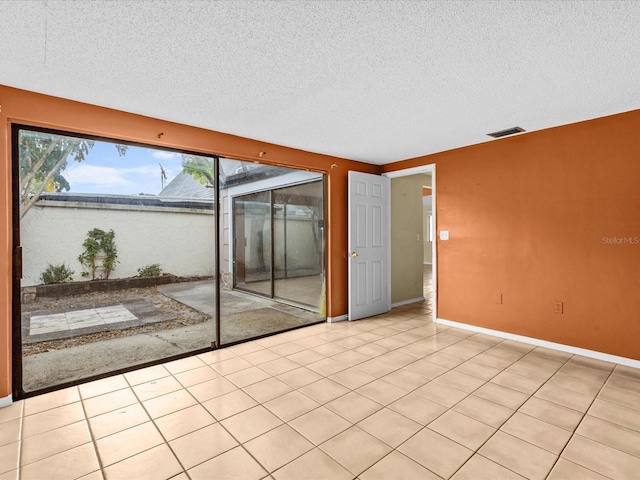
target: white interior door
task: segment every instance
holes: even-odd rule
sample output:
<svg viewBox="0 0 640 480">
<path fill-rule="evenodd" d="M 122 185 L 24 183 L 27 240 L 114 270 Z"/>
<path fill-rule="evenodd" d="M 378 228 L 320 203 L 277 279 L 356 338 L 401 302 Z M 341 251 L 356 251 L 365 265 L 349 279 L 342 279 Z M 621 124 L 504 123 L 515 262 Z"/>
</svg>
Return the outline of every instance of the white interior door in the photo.
<svg viewBox="0 0 640 480">
<path fill-rule="evenodd" d="M 348 171 L 348 204 L 349 292 L 349 321 L 380 314 L 389 311 L 391 306 L 390 287 L 390 179 L 383 176 Z"/>
</svg>

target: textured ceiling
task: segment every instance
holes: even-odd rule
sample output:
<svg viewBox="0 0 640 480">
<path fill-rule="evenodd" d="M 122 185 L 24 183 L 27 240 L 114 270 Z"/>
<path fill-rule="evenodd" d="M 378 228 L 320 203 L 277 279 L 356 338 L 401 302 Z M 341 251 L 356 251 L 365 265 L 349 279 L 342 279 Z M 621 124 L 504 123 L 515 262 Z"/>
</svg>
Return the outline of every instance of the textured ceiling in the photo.
<svg viewBox="0 0 640 480">
<path fill-rule="evenodd" d="M 491 140 L 485 134 L 517 125 L 529 131 L 640 108 L 640 1 L 586 2 L 325 1 L 38 1 L 0 1 L 0 84 L 12 86 L 312 151 L 380 164 Z"/>
</svg>

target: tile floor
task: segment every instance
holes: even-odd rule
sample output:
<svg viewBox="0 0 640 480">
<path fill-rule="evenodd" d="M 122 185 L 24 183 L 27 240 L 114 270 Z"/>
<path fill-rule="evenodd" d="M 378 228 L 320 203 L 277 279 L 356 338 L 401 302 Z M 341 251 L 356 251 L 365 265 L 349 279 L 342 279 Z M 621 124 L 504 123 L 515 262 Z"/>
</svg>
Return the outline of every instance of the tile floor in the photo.
<svg viewBox="0 0 640 480">
<path fill-rule="evenodd" d="M 350 323 L 321 324 L 27 399 L 0 410 L 0 480 L 17 479 L 226 479 L 424 479 L 636 479 L 640 477 L 640 370 L 526 345 L 431 323 L 427 302 L 395 309 L 386 315 Z"/>
</svg>

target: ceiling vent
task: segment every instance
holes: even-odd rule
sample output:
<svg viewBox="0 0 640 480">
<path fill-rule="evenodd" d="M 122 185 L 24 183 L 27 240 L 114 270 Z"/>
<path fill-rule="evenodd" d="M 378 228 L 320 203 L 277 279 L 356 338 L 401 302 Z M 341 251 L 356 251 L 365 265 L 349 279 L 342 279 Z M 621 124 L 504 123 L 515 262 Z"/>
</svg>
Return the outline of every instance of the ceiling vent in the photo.
<svg viewBox="0 0 640 480">
<path fill-rule="evenodd" d="M 520 127 L 515 126 L 511 128 L 487 134 L 489 136 L 496 138 L 498 138 L 511 135 L 522 132 L 526 131 Z"/>
</svg>

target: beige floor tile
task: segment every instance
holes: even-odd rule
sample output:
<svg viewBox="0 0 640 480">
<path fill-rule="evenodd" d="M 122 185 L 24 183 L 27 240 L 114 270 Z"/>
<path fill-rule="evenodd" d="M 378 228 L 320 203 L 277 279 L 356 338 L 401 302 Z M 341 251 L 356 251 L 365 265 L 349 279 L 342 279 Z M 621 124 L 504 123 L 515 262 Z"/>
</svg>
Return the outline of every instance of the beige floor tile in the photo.
<svg viewBox="0 0 640 480">
<path fill-rule="evenodd" d="M 138 402 L 133 404 L 89 419 L 89 424 L 94 438 L 98 439 L 129 428 L 149 421 L 150 419 L 146 412 Z"/>
<path fill-rule="evenodd" d="M 391 447 L 395 448 L 422 429 L 421 425 L 387 408 L 383 408 L 357 424 L 358 427 L 382 441 Z"/>
<path fill-rule="evenodd" d="M 1 446 L 0 447 L 0 474 L 15 470 L 19 467 L 19 458 L 20 442 L 15 442 Z"/>
<path fill-rule="evenodd" d="M 415 390 L 413 393 L 421 396 L 427 399 L 437 403 L 445 407 L 450 408 L 463 399 L 468 396 L 468 393 L 449 386 L 443 385 L 433 381 L 428 384 Z"/>
<path fill-rule="evenodd" d="M 452 478 L 452 480 L 524 480 L 523 477 L 508 469 L 476 453 L 460 468 Z"/>
<path fill-rule="evenodd" d="M 215 419 L 219 421 L 232 416 L 249 409 L 257 405 L 257 403 L 252 397 L 240 390 L 236 390 L 234 391 L 207 401 L 202 404 Z"/>
<path fill-rule="evenodd" d="M 598 399 L 597 398 L 588 411 L 587 414 L 634 430 L 640 432 L 640 411 L 632 409 L 606 401 Z"/>
<path fill-rule="evenodd" d="M 272 376 L 260 368 L 256 367 L 250 367 L 235 373 L 231 373 L 224 377 L 239 388 L 243 388 L 271 377 Z"/>
<path fill-rule="evenodd" d="M 239 357 L 235 357 L 227 360 L 224 360 L 220 362 L 211 364 L 212 368 L 221 375 L 227 375 L 241 370 L 253 366 L 251 363 L 244 359 Z"/>
<path fill-rule="evenodd" d="M 534 360 L 527 356 L 508 367 L 503 371 L 513 374 L 532 379 L 538 380 L 543 382 L 546 381 L 557 372 L 561 365 L 554 362 L 544 364 L 538 357 Z"/>
<path fill-rule="evenodd" d="M 591 368 L 580 364 L 568 362 L 558 372 L 589 381 L 602 384 L 606 381 L 610 374 L 610 372 L 595 368 Z"/>
<path fill-rule="evenodd" d="M 243 448 L 237 447 L 197 466 L 187 472 L 192 480 L 210 480 L 214 478 L 219 479 L 258 480 L 265 477 L 267 473 Z"/>
<path fill-rule="evenodd" d="M 17 419 L 4 422 L 0 424 L 0 446 L 6 445 L 12 443 L 19 441 L 20 439 L 22 421 L 19 417 Z"/>
<path fill-rule="evenodd" d="M 80 401 L 74 403 L 51 409 L 43 412 L 28 416 L 23 418 L 22 435 L 25 438 L 35 435 L 67 425 L 81 421 L 85 419 L 85 414 Z"/>
<path fill-rule="evenodd" d="M 448 478 L 454 474 L 471 456 L 473 452 L 459 444 L 429 429 L 425 428 L 412 437 L 398 448 L 398 451 L 443 478 Z"/>
<path fill-rule="evenodd" d="M 51 480 L 78 478 L 100 469 L 94 446 L 88 443 L 25 466 L 21 470 L 21 479 L 26 480 L 40 480 L 44 479 Z"/>
<path fill-rule="evenodd" d="M 481 455 L 529 479 L 544 479 L 556 461 L 557 456 L 545 450 L 505 433 L 498 431 L 494 436 L 490 438 L 478 452 Z"/>
<path fill-rule="evenodd" d="M 583 436 L 640 458 L 640 432 L 588 415 L 586 415 L 578 427 L 576 433 Z"/>
<path fill-rule="evenodd" d="M 189 469 L 238 446 L 238 442 L 219 424 L 214 424 L 205 427 L 173 440 L 168 443 L 185 469 Z"/>
<path fill-rule="evenodd" d="M 191 406 L 197 403 L 193 396 L 186 390 L 180 390 L 157 397 L 155 397 L 145 402 L 142 402 L 144 407 L 153 420 L 154 419 Z"/>
<path fill-rule="evenodd" d="M 569 390 L 547 383 L 540 388 L 534 395 L 536 397 L 541 398 L 556 404 L 567 407 L 582 413 L 585 413 L 590 406 L 593 400 L 593 397 L 584 395 L 580 393 Z"/>
<path fill-rule="evenodd" d="M 310 349 L 310 351 L 321 354 L 321 355 L 330 357 L 338 354 L 348 350 L 346 347 L 339 345 L 331 343 L 320 345 Z M 355 348 L 354 351 L 358 351 Z"/>
<path fill-rule="evenodd" d="M 245 387 L 243 390 L 257 401 L 263 403 L 282 395 L 292 390 L 290 386 L 278 379 L 272 377 L 267 379 Z"/>
<path fill-rule="evenodd" d="M 593 471 L 569 461 L 560 457 L 546 480 L 608 480 L 607 477 L 601 475 Z"/>
<path fill-rule="evenodd" d="M 175 378 L 185 387 L 191 386 L 211 380 L 220 376 L 211 368 L 207 365 L 204 366 L 200 367 L 175 374 Z"/>
<path fill-rule="evenodd" d="M 493 435 L 496 429 L 453 410 L 449 410 L 428 425 L 428 428 L 474 451 L 478 449 L 487 439 Z"/>
<path fill-rule="evenodd" d="M 418 395 L 412 393 L 390 404 L 387 408 L 399 413 L 423 426 L 426 425 L 444 413 L 447 409 L 441 405 Z"/>
<path fill-rule="evenodd" d="M 455 371 L 449 371 L 432 381 L 436 384 L 440 384 L 455 388 L 467 393 L 471 393 L 481 386 L 486 383 L 483 379 L 479 379 L 475 377 L 467 375 L 463 373 Z"/>
<path fill-rule="evenodd" d="M 454 371 L 460 372 L 470 376 L 478 378 L 487 381 L 499 374 L 501 370 L 478 362 L 472 359 L 465 362 L 455 367 Z"/>
<path fill-rule="evenodd" d="M 77 387 L 71 387 L 65 389 L 29 398 L 24 401 L 24 415 L 26 416 L 45 411 L 54 408 L 76 402 L 80 400 L 80 395 Z"/>
<path fill-rule="evenodd" d="M 390 351 L 378 357 L 378 359 L 397 368 L 402 368 L 416 361 L 414 357 L 410 355 L 404 354 L 395 350 L 394 351 Z"/>
<path fill-rule="evenodd" d="M 99 380 L 79 385 L 78 388 L 82 399 L 87 399 L 96 396 L 101 395 L 126 388 L 130 387 L 123 375 L 117 375 L 115 376 L 109 377 Z"/>
<path fill-rule="evenodd" d="M 605 386 L 599 394 L 597 398 L 636 410 L 640 411 L 640 394 L 635 392 L 617 388 L 606 384 Z"/>
<path fill-rule="evenodd" d="M 163 439 L 152 422 L 139 425 L 98 440 L 95 443 L 102 462 L 103 467 L 113 464 L 143 451 L 164 443 Z"/>
<path fill-rule="evenodd" d="M 498 357 L 490 354 L 486 352 L 483 352 L 472 359 L 476 362 L 501 370 L 505 369 L 514 363 L 512 360 Z"/>
<path fill-rule="evenodd" d="M 351 427 L 351 423 L 335 413 L 324 407 L 320 407 L 305 414 L 289 422 L 290 426 L 292 427 L 316 445 L 319 445 L 340 433 Z"/>
<path fill-rule="evenodd" d="M 92 417 L 138 403 L 138 400 L 131 389 L 128 388 L 93 397 L 83 401 L 84 407 L 87 417 Z"/>
<path fill-rule="evenodd" d="M 155 424 L 162 434 L 165 440 L 169 441 L 187 434 L 202 428 L 208 425 L 215 423 L 215 419 L 200 405 L 193 406 L 162 417 L 155 420 Z"/>
<path fill-rule="evenodd" d="M 613 375 L 616 376 L 620 375 L 625 377 L 634 379 L 640 381 L 640 368 L 635 368 L 628 366 L 617 364 L 613 372 Z"/>
<path fill-rule="evenodd" d="M 405 369 L 400 369 L 381 378 L 381 380 L 394 385 L 408 392 L 412 391 L 428 383 L 430 379 Z"/>
<path fill-rule="evenodd" d="M 370 356 L 351 350 L 347 350 L 347 351 L 331 356 L 331 359 L 338 362 L 346 368 L 351 367 L 358 364 L 370 359 Z"/>
<path fill-rule="evenodd" d="M 640 471 L 640 459 L 634 456 L 579 435 L 574 435 L 561 455 L 565 459 L 601 474 L 607 477 L 618 480 L 636 480 Z"/>
<path fill-rule="evenodd" d="M 365 396 L 382 405 L 387 405 L 403 397 L 409 392 L 402 388 L 398 387 L 383 380 L 379 379 L 365 385 L 355 390 L 358 393 Z"/>
<path fill-rule="evenodd" d="M 229 359 L 238 358 L 232 350 L 227 348 L 228 349 L 220 349 L 212 351 L 197 355 L 197 357 L 209 365 L 221 362 Z"/>
<path fill-rule="evenodd" d="M 344 386 L 349 389 L 356 389 L 371 382 L 375 381 L 377 377 L 372 376 L 354 367 L 351 367 L 329 376 L 328 378 Z"/>
<path fill-rule="evenodd" d="M 250 353 L 243 355 L 242 358 L 247 361 L 254 365 L 258 365 L 282 358 L 282 357 L 273 351 L 264 347 L 263 349 Z"/>
<path fill-rule="evenodd" d="M 420 360 L 415 362 L 404 367 L 403 369 L 417 374 L 422 376 L 430 380 L 434 379 L 445 373 L 450 370 L 448 368 L 430 362 L 426 360 Z"/>
<path fill-rule="evenodd" d="M 417 463 L 397 451 L 393 451 L 360 475 L 359 478 L 363 480 L 386 480 L 390 479 L 399 480 L 412 480 L 416 479 L 427 480 L 439 480 L 440 478 L 432 472 L 426 469 Z"/>
<path fill-rule="evenodd" d="M 577 365 L 601 370 L 607 372 L 611 372 L 617 364 L 592 358 L 582 356 L 578 355 L 574 355 L 567 363 L 567 365 Z"/>
<path fill-rule="evenodd" d="M 280 358 L 261 364 L 260 363 L 260 368 L 268 373 L 273 376 L 276 376 L 301 367 L 300 365 L 293 361 L 286 358 Z"/>
<path fill-rule="evenodd" d="M 602 384 L 571 376 L 561 372 L 558 372 L 549 379 L 548 383 L 554 385 L 576 392 L 592 397 L 592 398 L 596 396 L 602 387 Z"/>
<path fill-rule="evenodd" d="M 297 352 L 286 357 L 288 359 L 295 362 L 299 365 L 304 366 L 321 360 L 327 357 L 326 356 L 315 351 L 305 349 L 299 352 Z"/>
<path fill-rule="evenodd" d="M 281 344 L 272 347 L 269 349 L 281 356 L 288 356 L 306 349 L 306 348 L 300 345 L 293 342 L 289 342 Z"/>
<path fill-rule="evenodd" d="M 262 434 L 282 424 L 281 420 L 262 406 L 260 405 L 226 419 L 220 423 L 240 442 L 245 442 Z"/>
<path fill-rule="evenodd" d="M 507 421 L 500 429 L 509 434 L 546 450 L 558 456 L 571 437 L 571 432 L 545 422 L 536 418 L 518 412 Z"/>
<path fill-rule="evenodd" d="M 322 379 L 323 377 L 317 373 L 310 370 L 305 367 L 299 367 L 295 369 L 281 374 L 276 377 L 293 388 L 297 389 L 315 382 Z"/>
<path fill-rule="evenodd" d="M 218 378 L 192 386 L 186 389 L 200 402 L 203 402 L 216 397 L 233 391 L 237 389 L 236 386 L 225 378 Z"/>
<path fill-rule="evenodd" d="M 116 479 L 157 480 L 165 480 L 173 477 L 181 472 L 182 468 L 169 448 L 169 447 L 163 444 L 128 458 L 120 462 L 105 468 L 105 478 L 108 480 Z"/>
<path fill-rule="evenodd" d="M 446 353 L 436 352 L 429 356 L 425 357 L 425 360 L 438 365 L 451 369 L 459 365 L 466 360 Z"/>
<path fill-rule="evenodd" d="M 169 371 L 162 365 L 157 365 L 145 368 L 126 373 L 124 375 L 125 378 L 131 386 L 134 386 L 143 383 L 147 383 L 170 375 Z"/>
<path fill-rule="evenodd" d="M 143 402 L 150 399 L 172 392 L 182 389 L 184 387 L 172 376 L 167 376 L 136 385 L 137 386 L 132 387 L 137 397 Z"/>
<path fill-rule="evenodd" d="M 272 476 L 277 480 L 298 480 L 302 479 L 309 480 L 350 480 L 354 477 L 351 473 L 318 448 L 313 449 L 273 473 Z"/>
<path fill-rule="evenodd" d="M 640 396 L 640 379 L 637 379 L 626 376 L 617 375 L 613 375 L 607 380 L 607 385 L 613 387 L 637 393 Z"/>
<path fill-rule="evenodd" d="M 234 353 L 238 356 L 242 356 L 256 352 L 264 349 L 265 347 L 256 342 L 250 341 L 244 343 L 238 344 L 228 348 L 228 349 Z"/>
<path fill-rule="evenodd" d="M 380 345 L 372 344 L 366 344 L 356 348 L 352 350 L 356 352 L 360 353 L 369 357 L 369 358 L 373 358 L 385 353 L 385 352 L 389 351 L 389 348 Z M 337 346 L 345 350 L 347 347 Z"/>
<path fill-rule="evenodd" d="M 323 359 L 306 365 L 307 368 L 317 373 L 326 377 L 345 369 L 349 366 L 331 358 L 323 358 Z"/>
<path fill-rule="evenodd" d="M 377 378 L 380 378 L 398 369 L 390 364 L 383 362 L 376 358 L 373 359 L 359 364 L 354 367 L 368 374 Z"/>
<path fill-rule="evenodd" d="M 174 375 L 183 372 L 205 366 L 205 362 L 200 359 L 196 356 L 191 356 L 162 364 L 170 373 Z"/>
<path fill-rule="evenodd" d="M 582 419 L 583 413 L 534 396 L 532 397 L 520 407 L 519 412 L 526 414 L 530 416 L 572 432 Z"/>
<path fill-rule="evenodd" d="M 267 471 L 272 472 L 314 448 L 314 445 L 288 425 L 284 424 L 244 444 L 244 446 L 249 452 Z"/>
<path fill-rule="evenodd" d="M 473 395 L 480 397 L 508 408 L 514 410 L 518 409 L 529 397 L 527 394 L 489 382 L 484 385 L 475 391 Z"/>
<path fill-rule="evenodd" d="M 544 382 L 541 380 L 537 380 L 518 375 L 504 371 L 503 371 L 491 380 L 491 382 L 529 395 L 533 394 Z"/>
<path fill-rule="evenodd" d="M 352 427 L 347 430 L 334 437 L 321 445 L 320 448 L 331 457 L 356 476 L 369 468 L 392 450 L 389 446 L 357 427 Z"/>
<path fill-rule="evenodd" d="M 318 403 L 298 391 L 293 391 L 262 404 L 284 421 L 288 422 L 320 406 Z"/>
<path fill-rule="evenodd" d="M 14 402 L 8 406 L 0 408 L 0 425 L 2 423 L 20 418 L 23 414 L 25 402 L 24 400 Z"/>
<path fill-rule="evenodd" d="M 25 465 L 39 461 L 46 458 L 63 452 L 87 443 L 91 442 L 91 435 L 86 421 L 82 421 L 24 439 L 22 443 L 21 458 L 21 465 Z"/>
<path fill-rule="evenodd" d="M 326 404 L 326 407 L 352 423 L 356 423 L 367 417 L 377 411 L 383 408 L 384 406 L 356 392 L 352 391 Z"/>
<path fill-rule="evenodd" d="M 299 390 L 304 394 L 308 396 L 320 404 L 324 404 L 333 400 L 349 392 L 349 389 L 329 379 L 325 378 L 300 388 Z"/>
<path fill-rule="evenodd" d="M 20 470 L 16 469 L 8 472 L 2 473 L 0 473 L 0 480 L 19 480 L 19 471 Z"/>
<path fill-rule="evenodd" d="M 470 395 L 453 407 L 453 410 L 457 412 L 479 421 L 493 428 L 498 428 L 510 417 L 515 413 L 513 410 L 480 397 L 474 395 Z"/>
</svg>

